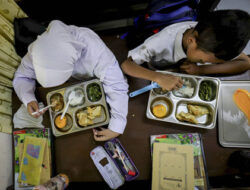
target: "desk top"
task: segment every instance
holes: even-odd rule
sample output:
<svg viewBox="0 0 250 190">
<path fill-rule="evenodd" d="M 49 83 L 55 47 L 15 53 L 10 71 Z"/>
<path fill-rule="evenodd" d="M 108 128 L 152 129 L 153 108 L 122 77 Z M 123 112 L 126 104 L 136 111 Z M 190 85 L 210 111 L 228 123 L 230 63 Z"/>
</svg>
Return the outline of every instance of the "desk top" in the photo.
<svg viewBox="0 0 250 190">
<path fill-rule="evenodd" d="M 123 135 L 119 136 L 119 139 L 138 169 L 140 174 L 137 180 L 147 180 L 151 179 L 152 163 L 150 152 L 150 135 L 154 135 L 166 133 L 201 133 L 209 177 L 235 174 L 239 172 L 226 164 L 231 153 L 240 149 L 230 148 L 224 148 L 218 144 L 218 130 L 217 126 L 213 129 L 202 129 L 153 120 L 146 118 L 146 111 L 149 93 L 144 93 L 129 100 L 129 107 L 127 119 L 127 126 Z M 72 181 L 90 182 L 103 180 L 95 166 L 89 155 L 90 151 L 98 145 L 102 146 L 105 142 L 96 142 L 94 139 L 92 129 L 80 132 L 55 138 L 54 150 L 56 169 L 56 173 L 66 173 Z M 138 89 L 150 83 L 149 82 L 141 79 L 129 78 L 130 90 L 131 91 Z M 38 88 L 38 100 L 39 98 L 46 104 L 46 100 L 45 100 L 47 92 L 56 89 L 54 88 L 46 89 Z M 50 124 L 49 113 L 47 112 L 44 116 L 44 120 L 43 124 L 47 127 L 51 127 Z"/>
</svg>

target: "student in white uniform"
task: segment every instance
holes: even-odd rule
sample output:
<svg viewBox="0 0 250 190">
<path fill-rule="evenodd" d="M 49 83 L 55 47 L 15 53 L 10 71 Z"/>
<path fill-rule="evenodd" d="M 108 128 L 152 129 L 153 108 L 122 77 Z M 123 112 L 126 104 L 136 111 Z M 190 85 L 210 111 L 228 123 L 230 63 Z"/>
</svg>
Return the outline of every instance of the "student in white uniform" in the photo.
<svg viewBox="0 0 250 190">
<path fill-rule="evenodd" d="M 60 21 L 52 21 L 45 32 L 36 39 L 28 48 L 28 53 L 24 56 L 20 65 L 15 74 L 13 84 L 15 91 L 19 98 L 27 108 L 30 115 L 34 112 L 38 111 L 38 104 L 34 93 L 36 84 L 36 80 L 44 88 L 57 86 L 63 84 L 71 77 L 81 80 L 87 79 L 90 77 L 95 77 L 99 78 L 103 85 L 106 96 L 107 103 L 109 104 L 111 109 L 110 111 L 111 117 L 108 128 L 101 131 L 93 130 L 94 134 L 94 138 L 98 141 L 104 141 L 116 137 L 124 132 L 127 120 L 126 120 L 128 108 L 128 86 L 127 81 L 123 74 L 115 57 L 99 37 L 91 30 L 87 28 L 66 25 Z M 45 112 L 34 115 L 34 117 L 38 117 Z"/>
<path fill-rule="evenodd" d="M 129 75 L 140 78 L 157 82 L 163 89 L 172 90 L 181 87 L 182 81 L 177 77 L 171 75 L 167 75 L 155 72 L 140 66 L 144 62 L 150 63 L 154 67 L 165 67 L 169 65 L 177 63 L 181 59 L 186 58 L 185 64 L 181 65 L 181 70 L 189 74 L 199 75 L 218 74 L 224 74 L 222 75 L 240 73 L 250 69 L 250 58 L 242 52 L 250 38 L 250 17 L 248 13 L 240 10 L 220 10 L 212 12 L 203 20 L 197 23 L 191 21 L 178 23 L 168 26 L 158 33 L 146 39 L 144 43 L 132 50 L 128 54 L 128 59 L 123 62 L 121 66 L 124 72 Z M 197 63 L 207 63 L 213 63 L 208 65 L 197 65 Z"/>
</svg>

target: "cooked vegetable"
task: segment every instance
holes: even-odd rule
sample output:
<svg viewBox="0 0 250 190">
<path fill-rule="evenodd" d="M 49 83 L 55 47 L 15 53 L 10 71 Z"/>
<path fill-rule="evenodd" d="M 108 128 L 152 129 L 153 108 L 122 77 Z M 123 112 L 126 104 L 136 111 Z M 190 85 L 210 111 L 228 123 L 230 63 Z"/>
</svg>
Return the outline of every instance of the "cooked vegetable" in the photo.
<svg viewBox="0 0 250 190">
<path fill-rule="evenodd" d="M 100 100 L 102 96 L 102 93 L 99 85 L 95 83 L 88 85 L 87 89 L 88 99 L 93 102 Z"/>
<path fill-rule="evenodd" d="M 52 96 L 50 100 L 51 104 L 52 104 L 56 105 L 52 107 L 52 110 L 56 112 L 60 111 L 62 110 L 64 106 L 63 97 L 61 94 L 57 93 L 53 95 Z"/>
<path fill-rule="evenodd" d="M 210 101 L 214 99 L 216 94 L 216 88 L 215 84 L 211 81 L 205 81 L 201 82 L 199 93 L 199 95 L 201 99 L 206 101 Z"/>
<path fill-rule="evenodd" d="M 154 90 L 153 88 L 154 92 L 160 95 L 166 94 L 168 91 L 169 90 L 165 90 L 161 88 L 154 88 Z"/>
<path fill-rule="evenodd" d="M 250 124 L 250 94 L 247 90 L 243 89 L 237 89 L 234 93 L 233 95 L 233 99 L 238 108 L 244 113 L 248 120 L 249 126 Z"/>
</svg>

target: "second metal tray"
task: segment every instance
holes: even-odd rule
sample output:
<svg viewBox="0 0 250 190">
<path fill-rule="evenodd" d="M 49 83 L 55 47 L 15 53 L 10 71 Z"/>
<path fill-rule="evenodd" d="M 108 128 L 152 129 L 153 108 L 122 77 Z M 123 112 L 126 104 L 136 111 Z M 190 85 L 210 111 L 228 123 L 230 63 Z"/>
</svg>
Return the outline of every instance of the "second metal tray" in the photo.
<svg viewBox="0 0 250 190">
<path fill-rule="evenodd" d="M 220 80 L 216 78 L 210 77 L 204 77 L 184 74 L 168 72 L 164 71 L 159 71 L 166 74 L 170 74 L 181 77 L 183 80 L 188 81 L 189 85 L 193 88 L 193 93 L 188 96 L 187 95 L 183 95 L 177 91 L 172 91 L 164 93 L 159 93 L 158 89 L 152 89 L 150 92 L 147 108 L 146 115 L 149 119 L 180 124 L 195 127 L 208 129 L 212 129 L 215 127 L 216 123 L 217 112 L 219 95 L 220 85 Z M 181 120 L 176 117 L 182 112 L 188 114 L 188 105 L 195 106 L 199 106 L 199 108 L 205 108 L 208 113 L 201 116 L 200 117 L 196 116 L 195 117 L 197 123 L 193 123 L 186 121 Z M 206 83 L 209 84 L 214 88 L 211 88 L 213 92 L 210 100 L 201 99 L 204 97 L 200 93 L 201 86 Z M 152 111 L 153 107 L 158 104 L 164 105 L 167 110 L 167 114 L 163 117 L 156 117 Z"/>
<path fill-rule="evenodd" d="M 236 90 L 240 88 L 241 89 L 245 89 L 249 91 L 250 91 L 250 85 L 249 81 L 221 81 L 221 85 L 220 100 L 218 110 L 219 110 L 218 119 L 219 141 L 222 146 L 227 147 L 229 147 L 250 148 L 250 139 L 247 134 L 244 128 L 250 127 L 250 126 L 247 125 L 247 120 L 244 115 L 238 108 L 235 104 L 233 100 L 233 95 Z"/>
</svg>

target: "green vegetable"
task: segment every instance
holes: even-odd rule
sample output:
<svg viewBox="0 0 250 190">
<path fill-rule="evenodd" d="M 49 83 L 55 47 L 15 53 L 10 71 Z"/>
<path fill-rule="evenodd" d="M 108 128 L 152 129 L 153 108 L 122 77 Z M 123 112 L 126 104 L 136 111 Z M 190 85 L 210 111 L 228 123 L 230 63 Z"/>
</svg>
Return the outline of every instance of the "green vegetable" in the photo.
<svg viewBox="0 0 250 190">
<path fill-rule="evenodd" d="M 215 84 L 211 81 L 203 81 L 200 86 L 199 95 L 202 100 L 209 101 L 213 100 L 215 97 L 216 88 Z"/>
<path fill-rule="evenodd" d="M 100 100 L 102 96 L 102 93 L 99 85 L 95 83 L 88 85 L 87 89 L 88 99 L 93 102 Z"/>
</svg>

